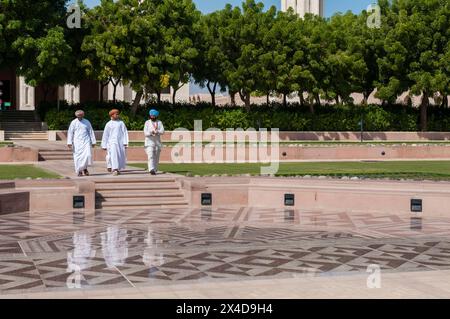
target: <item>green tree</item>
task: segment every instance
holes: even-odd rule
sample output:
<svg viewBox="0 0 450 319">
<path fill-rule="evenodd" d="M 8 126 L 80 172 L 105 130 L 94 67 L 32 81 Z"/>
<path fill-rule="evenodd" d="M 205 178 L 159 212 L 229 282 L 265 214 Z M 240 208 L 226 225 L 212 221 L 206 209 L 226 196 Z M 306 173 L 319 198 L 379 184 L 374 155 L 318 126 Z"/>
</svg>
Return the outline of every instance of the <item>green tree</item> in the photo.
<svg viewBox="0 0 450 319">
<path fill-rule="evenodd" d="M 29 66 L 29 61 L 36 56 L 33 43 L 35 39 L 45 36 L 50 29 L 65 22 L 66 6 L 67 0 L 37 0 L 33 1 L 25 0 L 0 0 L 0 68 L 8 67 L 15 69 Z"/>
<path fill-rule="evenodd" d="M 447 53 L 449 34 L 449 2 L 445 0 L 398 0 L 393 2 L 391 7 L 393 23 L 392 27 L 386 35 L 384 46 L 386 51 L 386 56 L 379 60 L 380 72 L 385 77 L 380 86 L 379 96 L 393 101 L 399 95 L 409 89 L 414 95 L 422 95 L 422 101 L 420 107 L 420 127 L 423 131 L 427 130 L 427 116 L 429 104 L 429 99 L 434 93 L 443 90 L 448 91 L 448 71 L 445 66 L 445 58 Z"/>
<path fill-rule="evenodd" d="M 215 96 L 218 89 L 225 92 L 226 88 L 225 66 L 227 63 L 227 56 L 224 49 L 223 40 L 219 30 L 224 27 L 225 19 L 222 11 L 217 11 L 202 17 L 200 23 L 200 31 L 196 42 L 198 54 L 194 68 L 193 76 L 195 80 L 195 83 L 199 84 L 202 88 L 206 87 L 211 95 L 212 105 L 215 106 Z"/>
</svg>

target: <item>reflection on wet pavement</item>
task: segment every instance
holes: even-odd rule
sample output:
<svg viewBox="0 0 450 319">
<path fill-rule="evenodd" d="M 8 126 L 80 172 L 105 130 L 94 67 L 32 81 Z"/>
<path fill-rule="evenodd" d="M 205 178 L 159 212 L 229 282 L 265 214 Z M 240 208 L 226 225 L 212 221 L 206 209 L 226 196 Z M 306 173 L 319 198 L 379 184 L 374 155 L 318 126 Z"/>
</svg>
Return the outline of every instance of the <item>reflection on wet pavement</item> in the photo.
<svg viewBox="0 0 450 319">
<path fill-rule="evenodd" d="M 98 287 L 122 287 L 195 281 L 215 281 L 263 278 L 287 278 L 306 275 L 311 276 L 364 273 L 369 265 L 379 265 L 383 271 L 396 272 L 438 270 L 450 269 L 450 218 L 436 217 L 412 217 L 407 215 L 334 212 L 322 212 L 241 207 L 243 208 L 165 209 L 115 211 L 49 213 L 24 213 L 0 216 L 0 291 L 39 291 L 51 288 L 64 289 Z"/>
</svg>

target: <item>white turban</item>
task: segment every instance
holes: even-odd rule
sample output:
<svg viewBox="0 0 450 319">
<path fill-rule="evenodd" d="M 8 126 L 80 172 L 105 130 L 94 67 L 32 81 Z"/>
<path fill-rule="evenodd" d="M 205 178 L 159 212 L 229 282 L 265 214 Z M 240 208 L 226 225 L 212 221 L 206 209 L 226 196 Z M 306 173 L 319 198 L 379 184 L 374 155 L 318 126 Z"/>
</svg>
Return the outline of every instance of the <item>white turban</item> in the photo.
<svg viewBox="0 0 450 319">
<path fill-rule="evenodd" d="M 78 110 L 75 112 L 75 116 L 77 117 L 80 116 L 84 116 L 84 114 L 85 114 L 83 110 Z"/>
</svg>

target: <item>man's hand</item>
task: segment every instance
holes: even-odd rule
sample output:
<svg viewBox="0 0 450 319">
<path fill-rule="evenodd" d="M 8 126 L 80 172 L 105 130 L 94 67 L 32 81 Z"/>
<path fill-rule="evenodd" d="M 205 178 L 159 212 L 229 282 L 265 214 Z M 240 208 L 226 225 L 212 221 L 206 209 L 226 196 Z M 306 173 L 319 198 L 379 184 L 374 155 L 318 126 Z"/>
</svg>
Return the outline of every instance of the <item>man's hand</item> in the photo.
<svg viewBox="0 0 450 319">
<path fill-rule="evenodd" d="M 125 148 L 128 148 L 128 145 L 124 145 Z"/>
<path fill-rule="evenodd" d="M 72 149 L 72 145 L 70 144 L 67 145 L 69 149 Z"/>
<path fill-rule="evenodd" d="M 105 148 L 101 148 L 106 151 L 108 149 Z"/>
<path fill-rule="evenodd" d="M 96 144 L 92 144 L 92 148 L 95 148 L 96 146 Z"/>
</svg>

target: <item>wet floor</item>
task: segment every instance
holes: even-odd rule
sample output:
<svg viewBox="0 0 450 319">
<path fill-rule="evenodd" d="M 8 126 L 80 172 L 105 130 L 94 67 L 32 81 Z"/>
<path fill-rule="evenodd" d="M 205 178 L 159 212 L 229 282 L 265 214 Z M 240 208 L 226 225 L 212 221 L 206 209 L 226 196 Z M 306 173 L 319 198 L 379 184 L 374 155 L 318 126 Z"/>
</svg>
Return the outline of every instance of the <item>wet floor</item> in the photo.
<svg viewBox="0 0 450 319">
<path fill-rule="evenodd" d="M 323 212 L 242 207 L 238 208 L 188 209 L 163 209 L 118 211 L 43 213 L 23 213 L 0 216 L 0 291 L 4 293 L 45 291 L 55 289 L 67 290 L 77 288 L 133 287 L 182 283 L 219 282 L 258 279 L 278 279 L 308 276 L 346 275 L 364 273 L 375 264 L 384 272 L 438 271 L 450 269 L 450 218 L 401 215 L 339 212 Z"/>
</svg>

